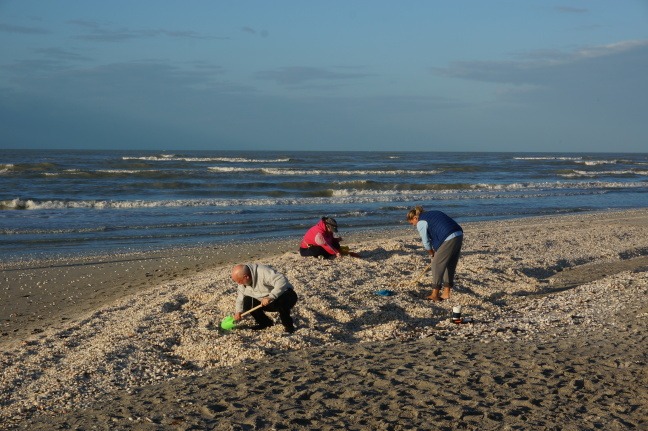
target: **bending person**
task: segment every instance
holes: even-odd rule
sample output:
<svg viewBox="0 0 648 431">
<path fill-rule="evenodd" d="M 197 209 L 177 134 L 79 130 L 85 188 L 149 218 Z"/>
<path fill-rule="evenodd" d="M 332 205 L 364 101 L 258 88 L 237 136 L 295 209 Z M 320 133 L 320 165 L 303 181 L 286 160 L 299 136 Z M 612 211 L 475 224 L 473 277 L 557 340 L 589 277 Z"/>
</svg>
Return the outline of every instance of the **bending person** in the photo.
<svg viewBox="0 0 648 431">
<path fill-rule="evenodd" d="M 253 330 L 261 330 L 273 325 L 273 321 L 263 311 L 278 312 L 285 332 L 290 333 L 295 331 L 293 320 L 290 313 L 298 299 L 293 286 L 284 275 L 265 265 L 248 264 L 246 265 L 237 265 L 232 269 L 231 277 L 238 285 L 238 295 L 236 301 L 236 312 L 232 318 L 236 321 L 241 320 L 241 314 L 260 304 L 264 307 L 250 312 L 258 325 L 249 328 Z"/>
<path fill-rule="evenodd" d="M 463 229 L 450 217 L 439 210 L 425 211 L 419 205 L 407 213 L 407 221 L 418 229 L 423 245 L 432 258 L 432 293 L 423 299 L 439 301 L 450 298 L 450 291 L 454 286 L 454 279 L 463 241 Z M 439 292 L 443 286 L 443 293 Z"/>
</svg>

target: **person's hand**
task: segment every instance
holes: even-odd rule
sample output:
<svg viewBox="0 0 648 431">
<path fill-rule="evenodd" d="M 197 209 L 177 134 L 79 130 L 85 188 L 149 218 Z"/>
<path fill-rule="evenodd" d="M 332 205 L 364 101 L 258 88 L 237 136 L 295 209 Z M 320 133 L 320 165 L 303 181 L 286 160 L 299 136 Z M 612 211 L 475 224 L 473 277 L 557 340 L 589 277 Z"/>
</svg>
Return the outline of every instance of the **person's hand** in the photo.
<svg viewBox="0 0 648 431">
<path fill-rule="evenodd" d="M 236 322 L 237 321 L 241 320 L 241 314 L 242 313 L 238 312 L 234 314 L 233 318 Z"/>
<path fill-rule="evenodd" d="M 428 252 L 431 256 L 433 258 L 435 254 L 434 250 L 430 249 L 431 250 L 427 250 Z"/>
<path fill-rule="evenodd" d="M 261 305 L 265 307 L 265 306 L 269 305 L 272 301 L 272 299 L 268 297 L 261 299 Z"/>
</svg>

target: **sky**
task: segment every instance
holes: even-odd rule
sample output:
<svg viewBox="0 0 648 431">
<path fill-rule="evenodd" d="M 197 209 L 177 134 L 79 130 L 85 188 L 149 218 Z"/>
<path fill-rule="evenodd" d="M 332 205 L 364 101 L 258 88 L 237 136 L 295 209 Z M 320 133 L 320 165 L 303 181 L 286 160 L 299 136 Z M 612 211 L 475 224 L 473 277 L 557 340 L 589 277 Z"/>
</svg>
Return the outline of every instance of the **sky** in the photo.
<svg viewBox="0 0 648 431">
<path fill-rule="evenodd" d="M 611 152 L 647 152 L 648 143 L 648 0 L 540 0 L 404 0 L 239 0 L 235 1 L 199 0 L 0 0 L 0 149 L 277 150 Z"/>
</svg>

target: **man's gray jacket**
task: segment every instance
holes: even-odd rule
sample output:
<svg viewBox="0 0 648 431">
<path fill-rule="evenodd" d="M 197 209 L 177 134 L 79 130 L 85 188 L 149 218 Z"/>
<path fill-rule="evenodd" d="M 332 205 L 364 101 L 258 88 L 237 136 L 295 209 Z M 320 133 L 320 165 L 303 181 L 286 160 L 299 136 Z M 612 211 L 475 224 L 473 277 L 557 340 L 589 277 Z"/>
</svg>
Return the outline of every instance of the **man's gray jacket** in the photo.
<svg viewBox="0 0 648 431">
<path fill-rule="evenodd" d="M 238 285 L 238 294 L 236 302 L 236 312 L 243 312 L 243 300 L 244 296 L 254 297 L 260 301 L 264 298 L 268 297 L 275 300 L 289 289 L 295 289 L 283 274 L 279 273 L 269 266 L 265 265 L 247 264 L 246 266 L 250 269 L 251 277 L 251 285 Z"/>
</svg>

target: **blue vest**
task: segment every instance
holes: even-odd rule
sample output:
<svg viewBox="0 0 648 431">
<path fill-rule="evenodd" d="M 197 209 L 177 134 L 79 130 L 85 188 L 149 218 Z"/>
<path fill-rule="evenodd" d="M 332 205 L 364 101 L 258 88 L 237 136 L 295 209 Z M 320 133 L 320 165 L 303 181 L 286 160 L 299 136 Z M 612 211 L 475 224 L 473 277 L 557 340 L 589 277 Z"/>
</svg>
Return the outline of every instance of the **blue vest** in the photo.
<svg viewBox="0 0 648 431">
<path fill-rule="evenodd" d="M 434 210 L 430 211 L 425 211 L 419 215 L 419 221 L 427 221 L 428 227 L 427 232 L 428 238 L 434 250 L 436 251 L 450 234 L 460 231 L 463 232 L 462 228 L 450 217 L 441 211 Z"/>
</svg>

